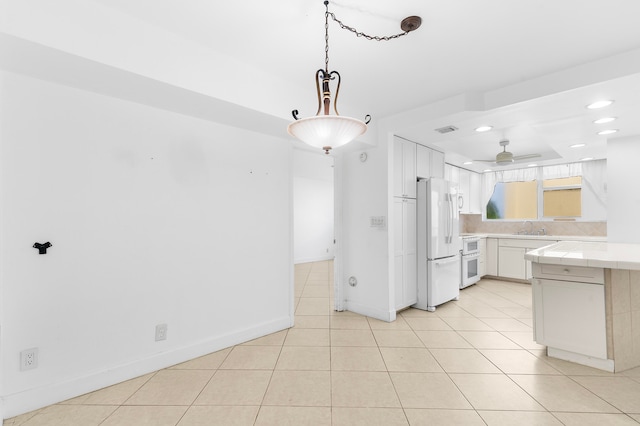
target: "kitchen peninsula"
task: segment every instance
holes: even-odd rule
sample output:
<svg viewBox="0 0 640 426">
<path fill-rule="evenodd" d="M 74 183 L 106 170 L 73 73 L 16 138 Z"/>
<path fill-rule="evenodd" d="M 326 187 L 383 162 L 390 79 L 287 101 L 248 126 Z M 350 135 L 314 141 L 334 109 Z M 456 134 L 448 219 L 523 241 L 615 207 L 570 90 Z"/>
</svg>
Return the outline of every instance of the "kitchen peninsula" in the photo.
<svg viewBox="0 0 640 426">
<path fill-rule="evenodd" d="M 538 344 L 547 345 L 547 355 L 612 372 L 617 372 L 640 366 L 640 245 L 616 243 L 581 241 L 562 241 L 555 244 L 530 251 L 525 254 L 525 259 L 533 263 L 532 291 L 533 295 L 534 338 Z"/>
</svg>

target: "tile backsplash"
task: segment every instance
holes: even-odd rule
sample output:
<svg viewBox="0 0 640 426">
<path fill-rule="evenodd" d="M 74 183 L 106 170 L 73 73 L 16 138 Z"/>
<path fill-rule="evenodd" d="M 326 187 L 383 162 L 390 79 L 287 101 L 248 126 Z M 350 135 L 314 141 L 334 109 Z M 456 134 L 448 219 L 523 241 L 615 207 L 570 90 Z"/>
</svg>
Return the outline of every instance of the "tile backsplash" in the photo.
<svg viewBox="0 0 640 426">
<path fill-rule="evenodd" d="M 532 221 L 533 225 L 532 228 L 534 232 L 545 228 L 547 235 L 593 236 L 603 237 L 607 235 L 607 225 L 606 221 L 594 222 L 554 221 Z M 478 214 L 460 214 L 461 233 L 482 233 L 513 234 L 524 230 L 528 231 L 531 226 L 523 221 L 510 222 L 482 221 L 482 215 Z"/>
</svg>

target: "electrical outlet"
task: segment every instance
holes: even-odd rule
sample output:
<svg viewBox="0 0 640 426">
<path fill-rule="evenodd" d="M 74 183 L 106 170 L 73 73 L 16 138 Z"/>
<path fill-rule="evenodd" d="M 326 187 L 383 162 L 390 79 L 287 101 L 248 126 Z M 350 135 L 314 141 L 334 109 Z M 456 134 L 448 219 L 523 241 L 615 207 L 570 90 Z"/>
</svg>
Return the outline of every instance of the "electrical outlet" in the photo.
<svg viewBox="0 0 640 426">
<path fill-rule="evenodd" d="M 38 348 L 31 348 L 25 350 L 20 353 L 20 370 L 23 371 L 34 369 L 38 366 Z"/>
<path fill-rule="evenodd" d="M 155 341 L 159 341 L 166 340 L 167 338 L 167 324 L 157 324 L 155 330 Z"/>
</svg>

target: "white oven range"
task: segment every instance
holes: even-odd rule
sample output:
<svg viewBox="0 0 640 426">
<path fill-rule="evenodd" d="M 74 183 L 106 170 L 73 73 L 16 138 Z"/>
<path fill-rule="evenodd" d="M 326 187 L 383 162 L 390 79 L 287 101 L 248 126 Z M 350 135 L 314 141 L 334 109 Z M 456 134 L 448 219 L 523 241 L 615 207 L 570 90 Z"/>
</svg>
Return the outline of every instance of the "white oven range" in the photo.
<svg viewBox="0 0 640 426">
<path fill-rule="evenodd" d="M 479 246 L 480 238 L 473 236 L 463 236 L 462 239 L 461 262 L 461 276 L 460 289 L 464 288 L 476 283 L 480 280 L 479 271 L 479 259 L 480 255 L 479 250 Z"/>
</svg>

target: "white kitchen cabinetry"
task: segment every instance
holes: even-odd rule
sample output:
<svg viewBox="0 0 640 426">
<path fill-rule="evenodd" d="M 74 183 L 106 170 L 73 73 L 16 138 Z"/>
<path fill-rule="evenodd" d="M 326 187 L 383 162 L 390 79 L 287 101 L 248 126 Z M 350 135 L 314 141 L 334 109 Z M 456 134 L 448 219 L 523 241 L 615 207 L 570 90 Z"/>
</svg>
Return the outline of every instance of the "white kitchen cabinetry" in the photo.
<svg viewBox="0 0 640 426">
<path fill-rule="evenodd" d="M 465 169 L 458 169 L 458 204 L 459 212 L 465 214 L 470 213 L 470 200 L 472 196 L 470 189 L 470 176 L 471 172 Z"/>
<path fill-rule="evenodd" d="M 498 238 L 486 238 L 486 275 L 494 276 L 498 276 Z"/>
<path fill-rule="evenodd" d="M 432 150 L 424 146 L 417 144 L 417 151 L 416 172 L 418 178 L 431 178 L 431 154 Z"/>
<path fill-rule="evenodd" d="M 395 305 L 397 310 L 403 309 L 417 302 L 417 243 L 416 236 L 417 232 L 416 211 L 416 200 L 408 198 L 397 198 L 394 200 L 395 218 L 395 230 L 394 228 L 395 248 Z"/>
<path fill-rule="evenodd" d="M 478 173 L 470 172 L 469 185 L 469 195 L 468 199 L 469 213 L 474 214 L 482 214 L 483 209 L 482 204 L 482 176 Z"/>
<path fill-rule="evenodd" d="M 444 159 L 444 155 L 441 151 L 431 150 L 430 154 L 431 156 L 431 168 L 430 172 L 432 177 L 439 178 L 445 178 L 444 171 L 445 164 Z"/>
<path fill-rule="evenodd" d="M 416 144 L 406 140 L 395 138 L 394 141 L 394 196 L 401 197 L 416 198 L 416 182 L 417 178 L 416 171 L 416 155 L 417 151 Z"/>
<path fill-rule="evenodd" d="M 486 270 L 486 266 L 487 238 L 482 237 L 484 238 L 480 238 L 478 246 L 479 248 L 478 273 L 481 278 L 487 274 Z"/>
<path fill-rule="evenodd" d="M 528 280 L 532 277 L 531 262 L 524 259 L 524 254 L 529 250 L 539 248 L 556 242 L 556 240 L 522 239 L 507 239 L 501 238 L 498 244 L 498 276 L 504 278 L 509 278 L 523 280 Z"/>
<path fill-rule="evenodd" d="M 535 277 L 532 281 L 534 324 L 534 336 L 537 343 L 547 346 L 550 356 L 552 351 L 557 350 L 603 359 L 607 359 L 604 275 L 604 269 L 571 266 L 536 264 L 533 273 Z"/>
</svg>

